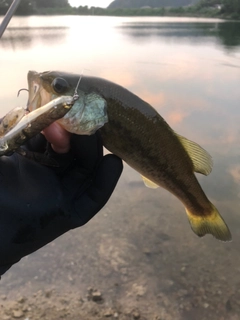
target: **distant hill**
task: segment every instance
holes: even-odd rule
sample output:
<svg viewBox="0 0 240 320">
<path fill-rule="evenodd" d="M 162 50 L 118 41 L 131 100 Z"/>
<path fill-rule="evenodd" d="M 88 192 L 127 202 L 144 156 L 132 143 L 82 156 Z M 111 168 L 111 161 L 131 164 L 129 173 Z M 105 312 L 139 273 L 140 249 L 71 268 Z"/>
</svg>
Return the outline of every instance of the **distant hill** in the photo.
<svg viewBox="0 0 240 320">
<path fill-rule="evenodd" d="M 193 5 L 200 1 L 198 0 L 114 0 L 108 7 L 109 9 L 122 8 L 140 8 L 146 6 L 154 8 L 167 7 L 179 7 Z"/>
</svg>

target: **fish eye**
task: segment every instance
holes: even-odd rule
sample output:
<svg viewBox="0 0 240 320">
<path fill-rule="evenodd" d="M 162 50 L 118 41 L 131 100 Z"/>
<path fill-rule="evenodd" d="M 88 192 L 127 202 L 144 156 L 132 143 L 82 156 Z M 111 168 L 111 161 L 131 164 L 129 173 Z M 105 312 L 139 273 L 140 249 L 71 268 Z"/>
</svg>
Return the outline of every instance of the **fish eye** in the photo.
<svg viewBox="0 0 240 320">
<path fill-rule="evenodd" d="M 67 81 L 65 79 L 58 77 L 53 80 L 51 85 L 55 92 L 58 93 L 65 93 L 69 87 L 69 85 Z"/>
</svg>

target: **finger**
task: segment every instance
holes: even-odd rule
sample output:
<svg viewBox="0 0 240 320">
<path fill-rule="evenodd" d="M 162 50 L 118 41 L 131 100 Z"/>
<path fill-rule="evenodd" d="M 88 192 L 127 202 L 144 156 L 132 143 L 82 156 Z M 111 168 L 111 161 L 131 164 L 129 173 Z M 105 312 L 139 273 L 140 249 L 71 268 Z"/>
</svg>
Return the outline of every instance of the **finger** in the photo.
<svg viewBox="0 0 240 320">
<path fill-rule="evenodd" d="M 76 163 L 78 167 L 80 167 L 86 170 L 87 171 L 93 171 L 103 156 L 103 150 L 101 138 L 99 133 L 96 133 L 96 134 L 89 136 L 72 135 L 71 140 L 71 149 L 77 161 Z"/>
<path fill-rule="evenodd" d="M 122 172 L 123 168 L 122 160 L 115 155 L 109 154 L 103 158 L 98 168 L 96 176 L 91 185 L 75 202 L 75 208 L 77 216 L 76 225 L 80 226 L 86 223 L 106 204 L 115 188 L 118 181 Z"/>
<path fill-rule="evenodd" d="M 52 149 L 56 152 L 61 154 L 66 153 L 70 150 L 70 138 L 71 134 L 61 127 L 58 123 L 54 122 L 48 127 L 43 130 L 43 133 L 48 142 L 51 143 Z"/>
<path fill-rule="evenodd" d="M 41 134 L 39 134 L 32 138 L 24 144 L 28 151 L 44 153 L 46 149 L 47 142 L 43 134 L 39 133 Z"/>
</svg>

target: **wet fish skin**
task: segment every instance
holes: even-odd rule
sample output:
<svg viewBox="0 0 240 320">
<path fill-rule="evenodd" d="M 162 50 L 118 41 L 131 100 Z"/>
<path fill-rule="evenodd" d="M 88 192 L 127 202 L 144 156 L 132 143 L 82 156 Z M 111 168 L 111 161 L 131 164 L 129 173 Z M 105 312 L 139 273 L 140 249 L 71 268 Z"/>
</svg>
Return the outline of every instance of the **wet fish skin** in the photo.
<svg viewBox="0 0 240 320">
<path fill-rule="evenodd" d="M 224 241 L 231 241 L 231 234 L 226 224 L 215 207 L 207 198 L 194 174 L 194 170 L 203 174 L 210 174 L 212 164 L 210 156 L 198 145 L 176 134 L 154 108 L 140 98 L 119 85 L 100 78 L 82 76 L 79 88 L 80 92 L 88 93 L 95 92 L 107 101 L 108 122 L 100 130 L 104 146 L 110 151 L 121 158 L 144 177 L 149 184 L 153 183 L 166 189 L 173 194 L 184 204 L 191 227 L 196 234 L 201 237 L 207 234 L 211 234 L 218 239 Z M 37 106 L 42 104 L 45 99 L 53 99 L 57 96 L 63 94 L 72 95 L 80 76 L 61 72 L 48 72 L 38 73 L 30 71 L 28 75 L 29 89 L 29 102 L 35 100 Z M 65 79 L 67 86 L 61 93 L 55 91 L 52 84 L 57 78 Z M 34 82 L 38 82 L 43 99 L 37 94 L 32 95 Z M 65 127 L 69 132 L 70 128 Z"/>
</svg>

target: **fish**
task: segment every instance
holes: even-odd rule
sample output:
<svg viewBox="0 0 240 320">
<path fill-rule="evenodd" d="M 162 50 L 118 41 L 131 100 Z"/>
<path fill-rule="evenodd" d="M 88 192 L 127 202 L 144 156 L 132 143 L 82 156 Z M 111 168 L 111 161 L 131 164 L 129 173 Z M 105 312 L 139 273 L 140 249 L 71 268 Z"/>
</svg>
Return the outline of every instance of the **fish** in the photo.
<svg viewBox="0 0 240 320">
<path fill-rule="evenodd" d="M 101 78 L 56 71 L 48 71 L 39 73 L 35 71 L 28 71 L 28 80 L 29 95 L 28 100 L 28 109 L 33 111 L 45 104 L 61 96 L 74 94 L 74 90 L 79 81 L 77 93 L 80 97 L 68 113 L 57 122 L 68 131 L 73 133 L 90 135 L 98 131 L 101 136 L 104 147 L 111 152 L 119 157 L 142 176 L 146 186 L 153 188 L 162 187 L 178 198 L 184 205 L 190 225 L 194 233 L 200 237 L 209 234 L 222 241 L 231 241 L 232 237 L 229 228 L 215 206 L 208 199 L 195 176 L 195 172 L 207 175 L 211 172 L 213 164 L 212 159 L 208 152 L 196 143 L 176 133 L 153 107 L 136 95 L 120 85 Z"/>
<path fill-rule="evenodd" d="M 29 109 L 20 108 L 18 107 L 8 112 L 0 121 L 0 156 L 12 154 L 12 152 L 17 152 L 27 157 L 30 156 L 30 152 L 20 148 L 24 143 L 37 134 L 56 120 L 62 117 L 71 109 L 78 97 L 79 96 L 65 96 L 57 97 L 39 108 L 31 112 L 26 111 Z M 35 156 L 32 153 L 31 156 Z"/>
</svg>

